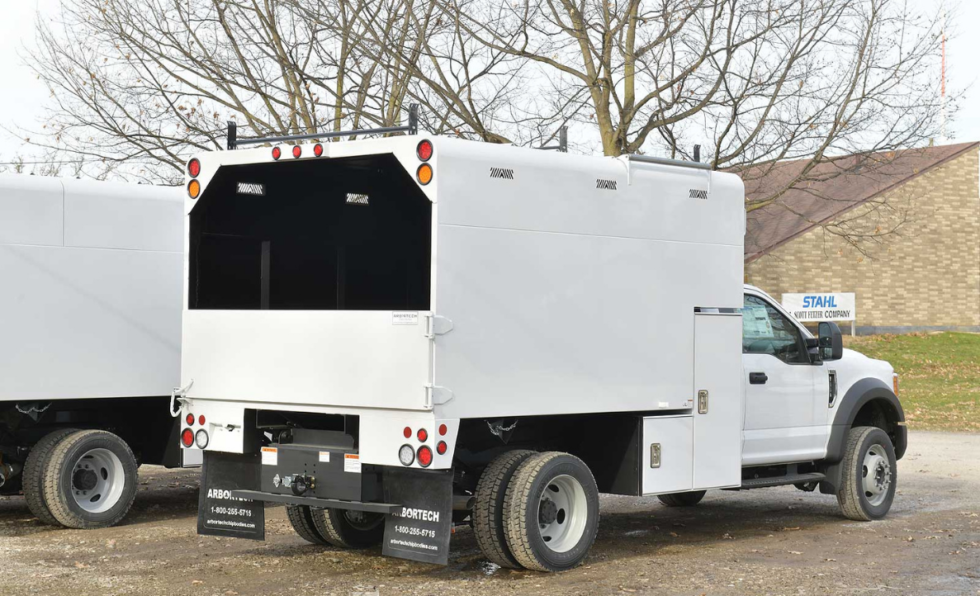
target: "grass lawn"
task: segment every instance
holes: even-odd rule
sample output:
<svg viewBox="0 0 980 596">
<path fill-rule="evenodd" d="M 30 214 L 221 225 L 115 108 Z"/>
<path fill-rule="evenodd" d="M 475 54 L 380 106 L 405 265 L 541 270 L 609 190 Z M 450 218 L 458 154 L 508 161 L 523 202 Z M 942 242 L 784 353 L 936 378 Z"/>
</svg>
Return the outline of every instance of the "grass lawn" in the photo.
<svg viewBox="0 0 980 596">
<path fill-rule="evenodd" d="M 980 432 L 980 334 L 943 332 L 918 334 L 845 337 L 845 346 L 871 357 L 889 361 L 899 374 L 899 396 L 904 408 L 910 429 Z"/>
</svg>

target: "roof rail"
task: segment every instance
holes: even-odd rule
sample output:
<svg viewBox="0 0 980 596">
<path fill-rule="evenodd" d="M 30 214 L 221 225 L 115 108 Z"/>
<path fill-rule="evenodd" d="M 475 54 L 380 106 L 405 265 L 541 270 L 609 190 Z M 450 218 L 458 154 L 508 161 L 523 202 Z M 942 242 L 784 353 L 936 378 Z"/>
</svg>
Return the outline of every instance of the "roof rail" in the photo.
<svg viewBox="0 0 980 596">
<path fill-rule="evenodd" d="M 712 166 L 707 163 L 702 163 L 694 161 L 686 161 L 659 157 L 631 154 L 626 156 L 629 160 L 638 162 L 681 167 L 706 170 L 712 170 Z"/>
<path fill-rule="evenodd" d="M 414 103 L 409 105 L 409 122 L 407 126 L 385 127 L 366 129 L 358 129 L 346 131 L 311 133 L 307 134 L 263 137 L 237 138 L 237 125 L 233 122 L 228 122 L 227 141 L 227 150 L 235 150 L 239 145 L 253 144 L 274 143 L 315 139 L 321 139 L 372 134 L 382 134 L 404 132 L 410 135 L 415 135 L 418 131 L 419 105 Z"/>
</svg>

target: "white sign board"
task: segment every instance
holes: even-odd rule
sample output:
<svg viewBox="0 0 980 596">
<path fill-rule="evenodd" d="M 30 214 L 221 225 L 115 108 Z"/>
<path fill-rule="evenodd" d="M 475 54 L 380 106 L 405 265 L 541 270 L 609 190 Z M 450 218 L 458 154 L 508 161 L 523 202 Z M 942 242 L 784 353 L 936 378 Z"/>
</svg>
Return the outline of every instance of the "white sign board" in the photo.
<svg viewBox="0 0 980 596">
<path fill-rule="evenodd" d="M 782 305 L 788 311 L 800 322 L 839 321 L 855 321 L 855 293 L 820 293 L 814 292 L 812 293 L 787 293 L 782 295 Z"/>
</svg>

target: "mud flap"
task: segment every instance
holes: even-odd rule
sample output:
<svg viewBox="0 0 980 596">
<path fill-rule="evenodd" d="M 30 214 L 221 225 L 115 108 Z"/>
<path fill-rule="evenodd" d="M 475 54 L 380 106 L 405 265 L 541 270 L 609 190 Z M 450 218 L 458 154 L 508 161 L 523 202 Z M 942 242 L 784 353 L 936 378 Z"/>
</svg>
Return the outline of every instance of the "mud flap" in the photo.
<svg viewBox="0 0 980 596">
<path fill-rule="evenodd" d="M 264 502 L 234 498 L 230 495 L 232 490 L 257 490 L 260 485 L 261 462 L 258 454 L 237 454 L 205 451 L 204 455 L 199 498 L 198 534 L 261 540 L 265 539 Z"/>
<path fill-rule="evenodd" d="M 386 516 L 383 550 L 384 555 L 416 561 L 443 565 L 447 565 L 452 525 L 452 471 L 428 471 L 413 469 L 384 468 L 384 492 L 386 501 L 403 505 L 398 511 Z"/>
</svg>

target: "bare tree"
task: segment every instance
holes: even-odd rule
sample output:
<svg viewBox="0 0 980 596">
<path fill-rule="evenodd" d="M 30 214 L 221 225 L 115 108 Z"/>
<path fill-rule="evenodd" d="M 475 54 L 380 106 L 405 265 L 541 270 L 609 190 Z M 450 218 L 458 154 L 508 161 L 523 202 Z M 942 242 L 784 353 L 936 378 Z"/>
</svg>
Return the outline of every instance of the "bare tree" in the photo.
<svg viewBox="0 0 980 596">
<path fill-rule="evenodd" d="M 693 144 L 701 143 L 714 168 L 740 172 L 752 192 L 748 210 L 776 203 L 789 190 L 825 176 L 878 165 L 881 160 L 843 160 L 845 155 L 882 156 L 898 148 L 920 146 L 938 131 L 937 19 L 907 11 L 899 0 L 321 0 L 65 0 L 61 18 L 38 26 L 39 49 L 33 59 L 39 75 L 52 89 L 52 114 L 43 136 L 35 134 L 32 140 L 97 164 L 129 164 L 130 175 L 175 181 L 189 152 L 222 147 L 225 120 L 238 121 L 244 135 L 303 133 L 401 123 L 408 102 L 422 103 L 428 130 L 490 141 L 534 145 L 548 142 L 560 125 L 570 123 L 579 150 L 610 155 L 659 152 L 690 159 Z M 788 159 L 800 162 L 793 176 L 772 176 L 775 167 Z"/>
</svg>

